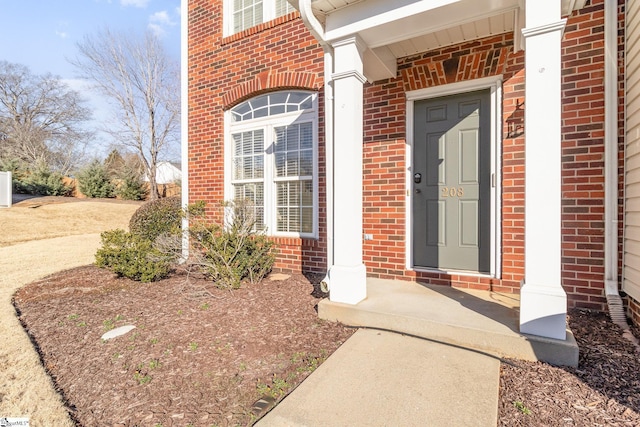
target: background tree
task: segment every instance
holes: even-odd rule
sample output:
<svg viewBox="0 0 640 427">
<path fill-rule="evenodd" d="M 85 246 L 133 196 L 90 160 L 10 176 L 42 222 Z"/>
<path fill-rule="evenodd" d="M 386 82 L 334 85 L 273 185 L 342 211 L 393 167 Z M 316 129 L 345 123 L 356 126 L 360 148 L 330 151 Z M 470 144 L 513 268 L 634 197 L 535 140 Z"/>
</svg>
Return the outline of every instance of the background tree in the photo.
<svg viewBox="0 0 640 427">
<path fill-rule="evenodd" d="M 84 168 L 80 170 L 77 176 L 78 186 L 81 193 L 90 198 L 109 198 L 114 196 L 115 188 L 111 181 L 106 167 L 99 160 L 94 160 Z"/>
<path fill-rule="evenodd" d="M 90 111 L 82 105 L 83 101 L 79 93 L 69 88 L 60 78 L 50 75 L 33 75 L 28 68 L 22 65 L 0 61 L 0 160 L 17 162 L 24 168 L 37 166 L 62 174 L 68 173 L 82 158 L 90 133 L 82 129 L 82 124 L 90 118 Z"/>
<path fill-rule="evenodd" d="M 128 33 L 112 33 L 108 29 L 91 36 L 87 36 L 78 44 L 79 54 L 76 59 L 71 61 L 77 68 L 81 76 L 95 83 L 95 87 L 113 104 L 113 122 L 103 129 L 113 136 L 119 144 L 135 151 L 140 158 L 145 174 L 149 179 L 151 199 L 158 199 L 159 193 L 156 178 L 156 166 L 161 155 L 179 140 L 179 113 L 180 105 L 179 66 L 178 62 L 169 58 L 156 36 L 149 31 L 141 38 L 137 38 Z"/>
</svg>

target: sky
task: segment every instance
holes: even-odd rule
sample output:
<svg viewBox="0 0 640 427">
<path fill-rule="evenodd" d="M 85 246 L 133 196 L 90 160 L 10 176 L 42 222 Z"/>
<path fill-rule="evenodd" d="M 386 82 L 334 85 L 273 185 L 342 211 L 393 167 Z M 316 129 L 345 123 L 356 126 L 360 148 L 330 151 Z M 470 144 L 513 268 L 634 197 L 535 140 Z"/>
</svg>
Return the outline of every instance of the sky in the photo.
<svg viewBox="0 0 640 427">
<path fill-rule="evenodd" d="M 80 90 L 89 101 L 87 106 L 95 111 L 94 116 L 96 120 L 108 113 L 103 109 L 107 107 L 99 97 L 87 92 L 82 82 L 77 79 L 77 72 L 67 59 L 77 56 L 77 45 L 85 36 L 94 34 L 106 28 L 113 32 L 142 33 L 148 29 L 156 33 L 164 44 L 167 51 L 176 61 L 180 61 L 180 0 L 0 0 L 0 60 L 27 66 L 33 74 L 39 75 L 49 73 L 58 76 L 76 90 Z"/>
</svg>

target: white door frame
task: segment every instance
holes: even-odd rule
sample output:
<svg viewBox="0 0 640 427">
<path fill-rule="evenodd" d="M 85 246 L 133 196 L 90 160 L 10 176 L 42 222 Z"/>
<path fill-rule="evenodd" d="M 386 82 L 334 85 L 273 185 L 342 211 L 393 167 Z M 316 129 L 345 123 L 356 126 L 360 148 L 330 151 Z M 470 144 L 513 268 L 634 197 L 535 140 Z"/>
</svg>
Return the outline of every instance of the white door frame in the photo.
<svg viewBox="0 0 640 427">
<path fill-rule="evenodd" d="M 502 112 L 502 75 L 455 83 L 407 92 L 406 97 L 406 167 L 405 186 L 406 190 L 405 237 L 406 269 L 409 270 L 459 274 L 469 276 L 479 276 L 497 278 L 501 278 L 501 168 Z M 491 175 L 492 179 L 490 196 L 491 224 L 491 238 L 490 247 L 491 255 L 489 276 L 485 273 L 461 271 L 453 271 L 420 267 L 416 268 L 413 262 L 413 217 L 412 194 L 413 184 L 412 175 L 413 158 L 414 102 L 423 100 L 474 91 L 484 89 L 490 89 L 491 119 L 490 139 L 491 143 Z"/>
</svg>

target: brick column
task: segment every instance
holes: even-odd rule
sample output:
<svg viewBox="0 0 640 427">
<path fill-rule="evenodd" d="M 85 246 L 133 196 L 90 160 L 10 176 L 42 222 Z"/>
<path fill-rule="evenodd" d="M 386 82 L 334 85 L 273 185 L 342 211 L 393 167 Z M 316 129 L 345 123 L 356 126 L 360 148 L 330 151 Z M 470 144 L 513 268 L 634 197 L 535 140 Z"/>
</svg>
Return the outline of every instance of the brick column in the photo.
<svg viewBox="0 0 640 427">
<path fill-rule="evenodd" d="M 521 291 L 520 330 L 524 333 L 558 339 L 566 340 L 566 322 L 567 300 L 561 282 L 561 42 L 566 20 L 560 19 L 560 2 L 556 0 L 526 0 L 526 28 L 522 30 L 525 41 L 525 265 L 525 276 Z"/>
</svg>

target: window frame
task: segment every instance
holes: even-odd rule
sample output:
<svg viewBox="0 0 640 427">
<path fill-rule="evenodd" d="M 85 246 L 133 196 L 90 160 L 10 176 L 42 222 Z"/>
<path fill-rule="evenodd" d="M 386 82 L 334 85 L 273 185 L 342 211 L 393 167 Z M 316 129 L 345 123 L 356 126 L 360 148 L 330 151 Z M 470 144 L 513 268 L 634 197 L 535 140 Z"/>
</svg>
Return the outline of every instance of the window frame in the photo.
<svg viewBox="0 0 640 427">
<path fill-rule="evenodd" d="M 224 200 L 234 200 L 234 185 L 236 181 L 233 176 L 234 142 L 233 135 L 242 132 L 264 129 L 263 196 L 264 205 L 263 205 L 265 233 L 270 236 L 279 237 L 308 238 L 317 239 L 319 227 L 319 193 L 318 144 L 318 93 L 304 90 L 285 90 L 269 93 L 267 95 L 296 92 L 312 95 L 311 108 L 299 111 L 281 113 L 239 121 L 233 121 L 232 109 L 225 111 L 224 164 Z M 300 123 L 311 123 L 312 133 L 312 173 L 311 177 L 313 194 L 312 201 L 312 232 L 308 233 L 300 232 L 289 232 L 277 231 L 277 183 L 285 181 L 293 181 L 302 182 L 307 175 L 298 175 L 298 178 L 276 177 L 275 150 L 276 128 Z M 243 102 L 246 102 L 267 94 L 261 94 Z"/>
<path fill-rule="evenodd" d="M 223 37 L 227 37 L 246 30 L 253 27 L 270 21 L 280 16 L 277 12 L 276 0 L 262 0 L 263 18 L 261 22 L 257 22 L 254 26 L 248 27 L 236 32 L 234 30 L 234 0 L 224 0 L 223 5 Z M 288 5 L 293 9 L 294 6 Z"/>
</svg>

